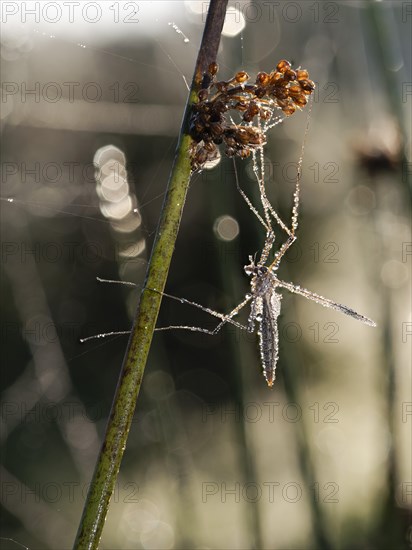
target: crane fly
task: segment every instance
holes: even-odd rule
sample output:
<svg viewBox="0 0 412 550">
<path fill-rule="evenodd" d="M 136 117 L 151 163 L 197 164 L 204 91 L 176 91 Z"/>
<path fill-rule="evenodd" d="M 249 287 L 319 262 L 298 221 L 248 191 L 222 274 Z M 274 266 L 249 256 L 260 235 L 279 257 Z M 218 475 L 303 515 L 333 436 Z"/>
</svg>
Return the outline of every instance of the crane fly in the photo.
<svg viewBox="0 0 412 550">
<path fill-rule="evenodd" d="M 269 387 L 273 386 L 276 374 L 276 368 L 279 356 L 279 339 L 278 320 L 281 310 L 282 295 L 279 290 L 284 289 L 313 301 L 324 307 L 333 309 L 370 326 L 376 326 L 375 322 L 352 309 L 293 283 L 284 281 L 278 278 L 277 273 L 281 259 L 297 238 L 298 221 L 300 198 L 300 185 L 304 150 L 310 115 L 309 111 L 301 153 L 298 164 L 293 201 L 290 227 L 284 223 L 269 201 L 266 192 L 264 170 L 263 145 L 252 151 L 253 169 L 258 186 L 263 216 L 240 186 L 235 161 L 234 162 L 236 185 L 238 191 L 249 208 L 266 230 L 266 235 L 259 262 L 249 255 L 249 264 L 243 267 L 246 275 L 250 277 L 250 291 L 238 305 L 227 314 L 223 314 L 195 302 L 149 288 L 142 290 L 157 292 L 164 296 L 195 307 L 219 319 L 220 323 L 212 330 L 200 327 L 185 325 L 158 327 L 155 331 L 174 330 L 188 330 L 215 336 L 227 322 L 250 333 L 255 332 L 258 323 L 257 329 L 263 374 Z M 268 261 L 275 242 L 273 221 L 286 233 L 287 239 L 275 254 L 273 261 Z M 250 311 L 246 326 L 238 322 L 233 318 L 250 302 Z M 83 338 L 82 341 L 114 335 L 129 334 L 131 331 L 116 331 Z M 102 282 L 117 283 L 136 286 L 132 283 L 98 278 Z M 265 131 L 280 121 L 265 125 Z"/>
</svg>

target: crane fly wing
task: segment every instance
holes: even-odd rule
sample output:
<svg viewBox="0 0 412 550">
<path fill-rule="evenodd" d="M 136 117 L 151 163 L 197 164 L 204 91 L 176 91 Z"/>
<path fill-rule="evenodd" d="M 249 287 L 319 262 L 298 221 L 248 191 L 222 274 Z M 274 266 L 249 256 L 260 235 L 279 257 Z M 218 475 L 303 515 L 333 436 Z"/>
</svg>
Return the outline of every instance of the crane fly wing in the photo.
<svg viewBox="0 0 412 550">
<path fill-rule="evenodd" d="M 330 308 L 345 314 L 370 326 L 376 327 L 376 323 L 370 319 L 358 313 L 347 306 L 337 303 L 318 294 L 290 283 L 289 283 L 276 279 L 276 285 L 286 289 L 293 293 L 298 294 L 319 304 L 325 307 Z"/>
<path fill-rule="evenodd" d="M 282 295 L 274 291 L 265 295 L 262 299 L 262 304 L 261 313 L 259 319 L 259 328 L 258 332 L 260 352 L 264 376 L 269 387 L 272 387 L 275 379 L 275 374 L 279 353 L 279 334 L 277 322 L 280 312 Z"/>
</svg>

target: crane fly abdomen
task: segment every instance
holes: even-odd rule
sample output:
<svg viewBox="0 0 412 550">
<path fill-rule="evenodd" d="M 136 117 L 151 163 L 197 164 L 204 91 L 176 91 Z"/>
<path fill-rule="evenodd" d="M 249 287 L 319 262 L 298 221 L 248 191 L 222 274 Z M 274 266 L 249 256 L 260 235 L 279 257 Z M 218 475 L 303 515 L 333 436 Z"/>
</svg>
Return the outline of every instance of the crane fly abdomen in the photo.
<svg viewBox="0 0 412 550">
<path fill-rule="evenodd" d="M 262 296 L 261 309 L 261 313 L 258 320 L 260 325 L 258 333 L 261 359 L 263 369 L 263 373 L 269 387 L 272 387 L 275 379 L 275 371 L 278 358 L 279 338 L 277 320 L 280 313 L 282 296 L 273 290 L 273 291 Z"/>
</svg>

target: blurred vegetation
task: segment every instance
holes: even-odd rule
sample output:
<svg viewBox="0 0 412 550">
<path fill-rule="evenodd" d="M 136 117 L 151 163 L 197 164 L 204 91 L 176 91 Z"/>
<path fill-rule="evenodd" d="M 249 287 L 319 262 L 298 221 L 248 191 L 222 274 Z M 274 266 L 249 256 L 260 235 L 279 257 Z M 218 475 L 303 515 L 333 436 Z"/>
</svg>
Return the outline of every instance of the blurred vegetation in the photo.
<svg viewBox="0 0 412 550">
<path fill-rule="evenodd" d="M 102 548 L 408 548 L 411 543 L 411 463 L 410 276 L 411 254 L 410 219 L 411 68 L 409 3 L 363 2 L 236 2 L 245 20 L 231 12 L 232 36 L 223 37 L 218 60 L 222 79 L 241 69 L 252 75 L 273 68 L 282 57 L 307 69 L 317 84 L 303 166 L 302 203 L 298 240 L 280 267 L 280 276 L 350 306 L 378 322 L 377 330 L 298 298 L 284 294 L 280 325 L 281 349 L 274 391 L 267 389 L 262 376 L 256 338 L 228 327 L 215 337 L 187 332 L 155 334 L 136 414 L 102 541 Z M 185 2 L 139 3 L 136 24 L 106 24 L 116 15 L 94 25 L 29 24 L 2 34 L 2 61 L 1 318 L 2 340 L 2 548 L 66 548 L 72 545 L 117 382 L 127 337 L 117 337 L 80 344 L 78 339 L 95 333 L 129 329 L 139 290 L 96 282 L 96 277 L 142 282 L 172 161 L 187 91 L 182 74 L 190 79 L 203 27 L 202 18 Z M 249 255 L 259 251 L 265 235 L 235 189 L 233 163 L 224 158 L 217 167 L 193 177 L 166 291 L 223 312 L 237 304 L 249 288 L 243 269 Z M 265 152 L 270 198 L 284 220 L 290 216 L 294 179 L 306 122 L 303 111 L 272 130 Z M 92 164 L 98 149 L 113 144 L 125 155 L 129 188 L 142 223 L 131 233 L 124 233 L 104 215 Z M 214 327 L 213 319 L 189 306 L 164 300 L 158 326 L 181 324 Z M 253 173 L 247 161 L 236 163 L 242 187 L 253 197 Z M 119 252 L 144 237 L 146 250 L 129 257 Z M 62 89 L 62 98 L 52 101 L 54 90 Z M 69 82 L 76 83 L 71 99 Z M 102 97 L 92 102 L 96 89 Z M 185 35 L 173 29 L 172 20 Z"/>
</svg>

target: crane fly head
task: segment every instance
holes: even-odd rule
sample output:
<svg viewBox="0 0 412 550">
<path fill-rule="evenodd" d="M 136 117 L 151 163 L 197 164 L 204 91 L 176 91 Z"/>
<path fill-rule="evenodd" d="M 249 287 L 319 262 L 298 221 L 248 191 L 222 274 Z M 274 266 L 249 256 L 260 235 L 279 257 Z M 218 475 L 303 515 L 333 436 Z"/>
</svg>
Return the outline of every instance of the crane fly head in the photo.
<svg viewBox="0 0 412 550">
<path fill-rule="evenodd" d="M 249 259 L 250 263 L 251 264 L 244 266 L 245 273 L 249 276 L 256 276 L 258 277 L 267 273 L 268 269 L 266 266 L 263 266 L 255 263 L 255 258 L 249 255 Z"/>
</svg>

